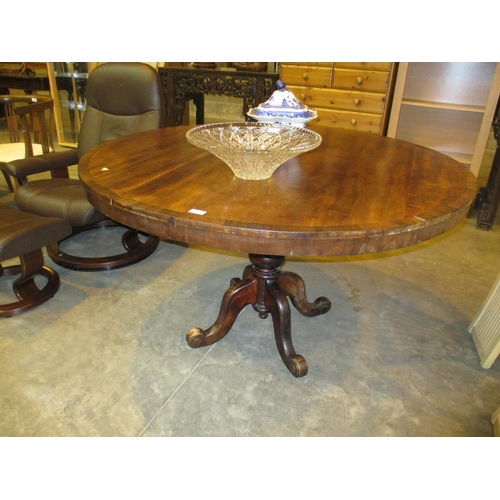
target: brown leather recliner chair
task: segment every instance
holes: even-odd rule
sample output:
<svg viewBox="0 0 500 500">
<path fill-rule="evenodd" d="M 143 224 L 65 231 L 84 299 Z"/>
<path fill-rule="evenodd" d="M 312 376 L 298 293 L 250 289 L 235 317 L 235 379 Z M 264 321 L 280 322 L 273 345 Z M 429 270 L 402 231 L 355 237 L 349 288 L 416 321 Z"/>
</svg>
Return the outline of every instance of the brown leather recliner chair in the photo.
<svg viewBox="0 0 500 500">
<path fill-rule="evenodd" d="M 161 86 L 157 72 L 145 63 L 106 63 L 99 66 L 90 73 L 87 86 L 87 105 L 78 139 L 78 149 L 51 153 L 9 163 L 9 174 L 15 177 L 21 185 L 15 194 L 15 203 L 20 210 L 43 216 L 63 218 L 71 223 L 74 235 L 90 229 L 121 225 L 96 210 L 87 200 L 82 182 L 76 179 L 58 178 L 24 182 L 28 175 L 48 170 L 57 171 L 76 164 L 85 153 L 103 142 L 122 136 L 163 127 L 165 123 L 164 108 Z M 114 269 L 135 263 L 151 255 L 159 245 L 159 238 L 150 234 L 140 240 L 138 231 L 128 228 L 122 238 L 125 253 L 108 257 L 87 257 L 70 255 L 61 250 L 60 242 L 47 246 L 47 252 L 51 259 L 58 264 L 69 269 L 93 271 Z"/>
</svg>

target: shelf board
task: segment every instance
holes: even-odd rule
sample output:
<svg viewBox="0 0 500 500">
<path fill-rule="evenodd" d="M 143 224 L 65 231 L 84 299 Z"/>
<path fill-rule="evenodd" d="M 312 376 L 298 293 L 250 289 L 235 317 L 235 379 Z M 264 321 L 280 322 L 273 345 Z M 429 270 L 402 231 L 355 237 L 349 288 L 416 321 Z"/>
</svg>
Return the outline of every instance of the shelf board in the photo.
<svg viewBox="0 0 500 500">
<path fill-rule="evenodd" d="M 409 99 L 403 99 L 402 105 L 421 107 L 451 110 L 460 111 L 464 111 L 478 113 L 485 113 L 485 108 L 481 106 L 473 106 L 460 104 L 446 103 L 437 102 L 433 101 L 429 101 Z"/>
</svg>

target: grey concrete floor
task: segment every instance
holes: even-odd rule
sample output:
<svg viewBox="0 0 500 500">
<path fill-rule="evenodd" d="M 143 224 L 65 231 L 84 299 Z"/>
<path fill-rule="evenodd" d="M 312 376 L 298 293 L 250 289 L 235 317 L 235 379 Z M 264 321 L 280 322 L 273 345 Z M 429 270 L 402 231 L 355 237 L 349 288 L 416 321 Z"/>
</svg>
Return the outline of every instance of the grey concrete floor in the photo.
<svg viewBox="0 0 500 500">
<path fill-rule="evenodd" d="M 222 296 L 232 278 L 240 275 L 247 262 L 247 256 L 163 241 L 153 255 L 139 264 L 115 271 L 88 273 L 65 270 L 46 257 L 46 263 L 61 275 L 61 288 L 52 300 L 25 314 L 0 320 L 0 436 L 255 436 L 494 436 L 491 415 L 500 405 L 500 360 L 487 370 L 481 368 L 477 351 L 467 329 L 500 272 L 500 224 L 489 231 L 476 230 L 473 215 L 449 233 L 410 248 L 374 255 L 341 258 L 289 259 L 284 267 L 303 276 L 310 301 L 323 294 L 332 301 L 332 311 L 321 317 L 305 318 L 292 308 L 292 326 L 295 349 L 309 361 L 309 375 L 298 380 L 283 365 L 274 342 L 271 318 L 262 321 L 250 307 L 244 310 L 227 336 L 213 346 L 191 350 L 184 337 L 190 327 L 208 328 L 216 318 Z M 119 240 L 118 230 L 83 234 L 71 244 L 83 253 Z M 0 301 L 11 300 L 12 277 L 0 278 Z M 13 198 L 0 178 L 0 203 L 13 204 Z"/>
</svg>

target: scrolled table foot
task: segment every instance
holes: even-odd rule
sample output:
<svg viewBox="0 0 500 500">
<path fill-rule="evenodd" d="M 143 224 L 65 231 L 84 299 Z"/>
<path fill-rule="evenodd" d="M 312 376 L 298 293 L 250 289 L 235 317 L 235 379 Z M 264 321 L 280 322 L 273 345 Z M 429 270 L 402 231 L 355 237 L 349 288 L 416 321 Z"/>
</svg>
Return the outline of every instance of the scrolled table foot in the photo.
<svg viewBox="0 0 500 500">
<path fill-rule="evenodd" d="M 197 348 L 202 347 L 206 344 L 206 340 L 205 333 L 199 328 L 191 328 L 186 335 L 186 339 L 188 344 L 191 348 Z"/>
<path fill-rule="evenodd" d="M 327 313 L 331 308 L 331 301 L 327 298 L 323 296 L 317 298 L 314 302 L 314 303 L 317 307 L 320 315 L 323 314 Z"/>
<path fill-rule="evenodd" d="M 302 355 L 298 354 L 291 358 L 289 365 L 287 366 L 289 370 L 295 377 L 299 378 L 305 376 L 308 372 L 308 365 L 305 359 Z"/>
</svg>

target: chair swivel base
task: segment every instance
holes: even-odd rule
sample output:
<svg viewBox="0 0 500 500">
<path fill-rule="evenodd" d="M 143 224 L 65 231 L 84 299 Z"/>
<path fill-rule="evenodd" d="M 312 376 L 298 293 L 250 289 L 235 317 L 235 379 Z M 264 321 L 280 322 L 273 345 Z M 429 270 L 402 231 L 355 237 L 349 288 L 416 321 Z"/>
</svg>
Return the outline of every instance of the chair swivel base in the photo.
<svg viewBox="0 0 500 500">
<path fill-rule="evenodd" d="M 54 262 L 62 267 L 73 270 L 84 271 L 103 271 L 116 269 L 134 264 L 146 258 L 154 252 L 158 246 L 160 240 L 157 236 L 147 235 L 146 241 L 142 242 L 139 238 L 139 233 L 137 230 L 128 228 L 112 220 L 105 220 L 94 224 L 77 228 L 73 228 L 73 232 L 70 237 L 89 230 L 98 229 L 104 229 L 108 227 L 122 227 L 126 230 L 122 237 L 122 244 L 126 251 L 123 253 L 105 257 L 85 257 L 72 255 L 63 251 L 60 247 L 61 243 L 67 239 L 52 244 L 47 247 L 47 252 L 49 256 Z"/>
<path fill-rule="evenodd" d="M 10 317 L 24 312 L 34 308 L 40 305 L 53 297 L 58 290 L 60 285 L 60 279 L 58 273 L 52 269 L 43 265 L 43 256 L 41 248 L 20 257 L 21 264 L 19 265 L 4 267 L 0 265 L 0 276 L 13 275 L 21 273 L 21 275 L 13 284 L 13 290 L 19 300 L 15 302 L 4 304 L 0 304 L 0 317 Z M 40 289 L 35 282 L 35 277 L 41 275 L 47 279 L 46 284 Z"/>
</svg>

